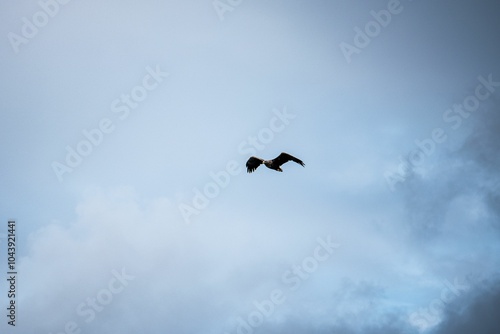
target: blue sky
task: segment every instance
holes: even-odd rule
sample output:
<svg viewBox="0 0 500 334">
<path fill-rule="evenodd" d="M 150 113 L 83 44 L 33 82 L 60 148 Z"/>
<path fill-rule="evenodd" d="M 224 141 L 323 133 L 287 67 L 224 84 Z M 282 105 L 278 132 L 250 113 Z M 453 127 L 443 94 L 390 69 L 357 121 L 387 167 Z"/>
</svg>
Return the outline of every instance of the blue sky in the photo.
<svg viewBox="0 0 500 334">
<path fill-rule="evenodd" d="M 498 4 L 494 1 L 237 1 L 74 1 L 40 0 L 1 4 L 1 137 L 2 166 L 0 212 L 4 235 L 8 219 L 17 220 L 17 328 L 1 321 L 2 332 L 33 333 L 162 333 L 166 331 L 178 333 L 494 333 L 498 325 L 500 244 L 499 105 L 500 78 Z M 263 167 L 247 175 L 244 162 L 253 154 L 268 160 L 285 151 L 305 161 L 305 168 L 290 162 L 281 174 Z M 0 303 L 6 314 L 8 283 L 2 281 Z M 6 238 L 2 238 L 0 261 L 6 269 Z"/>
</svg>

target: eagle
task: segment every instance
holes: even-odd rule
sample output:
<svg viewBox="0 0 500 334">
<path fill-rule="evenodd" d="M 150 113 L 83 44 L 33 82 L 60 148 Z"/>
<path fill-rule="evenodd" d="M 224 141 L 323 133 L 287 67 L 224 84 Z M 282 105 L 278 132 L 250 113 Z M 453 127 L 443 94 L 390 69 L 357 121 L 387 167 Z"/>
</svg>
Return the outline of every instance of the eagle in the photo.
<svg viewBox="0 0 500 334">
<path fill-rule="evenodd" d="M 254 171 L 262 164 L 271 169 L 275 170 L 279 172 L 283 172 L 280 166 L 289 161 L 293 161 L 303 166 L 306 166 L 301 160 L 289 154 L 282 152 L 279 156 L 274 159 L 270 160 L 266 160 L 253 156 L 249 158 L 246 164 L 248 174 Z"/>
</svg>

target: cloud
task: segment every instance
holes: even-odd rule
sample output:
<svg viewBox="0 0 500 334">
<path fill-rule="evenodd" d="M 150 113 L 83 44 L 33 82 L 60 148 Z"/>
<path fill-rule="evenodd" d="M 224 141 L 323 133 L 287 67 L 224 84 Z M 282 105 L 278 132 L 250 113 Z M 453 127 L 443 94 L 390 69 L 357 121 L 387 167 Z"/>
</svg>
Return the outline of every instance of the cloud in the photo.
<svg viewBox="0 0 500 334">
<path fill-rule="evenodd" d="M 447 231 L 446 220 L 452 209 L 457 209 L 452 205 L 458 200 L 467 199 L 469 213 L 475 210 L 483 210 L 484 215 L 491 217 L 490 222 L 497 230 L 500 226 L 498 222 L 500 202 L 500 175 L 498 171 L 500 166 L 500 106 L 489 104 L 487 106 L 470 115 L 468 126 L 459 129 L 442 146 L 437 148 L 436 153 L 429 157 L 423 166 L 409 168 L 405 181 L 399 188 L 404 199 L 409 221 L 416 236 L 432 239 Z M 479 217 L 470 215 L 468 221 L 462 222 L 468 224 Z"/>
<path fill-rule="evenodd" d="M 476 189 L 483 194 L 485 202 L 491 213 L 494 213 L 494 218 L 491 222 L 500 233 L 500 175 L 499 171 L 500 163 L 500 104 L 497 104 L 481 114 L 472 134 L 467 139 L 458 153 L 463 155 L 463 159 L 472 164 L 473 172 L 476 178 Z"/>
<path fill-rule="evenodd" d="M 167 199 L 161 198 L 149 201 L 141 200 L 131 189 L 121 188 L 107 192 L 97 189 L 89 190 L 77 208 L 78 219 L 68 226 L 57 224 L 48 225 L 30 236 L 30 251 L 27 257 L 22 258 L 19 269 L 21 282 L 23 277 L 38 277 L 29 286 L 23 287 L 21 305 L 27 300 L 36 300 L 24 309 L 28 321 L 24 321 L 22 326 L 30 331 L 61 332 L 68 322 L 74 322 L 82 329 L 104 329 L 108 320 L 113 322 L 125 332 L 130 324 L 134 328 L 149 311 L 154 315 L 161 310 L 173 316 L 189 302 L 194 302 L 209 298 L 208 290 L 200 291 L 196 287 L 190 292 L 184 288 L 201 276 L 206 269 L 194 237 L 188 240 L 175 215 L 175 208 Z M 80 304 L 99 297 L 102 290 L 108 289 L 116 272 L 134 277 L 109 304 L 97 303 L 95 316 L 90 322 L 79 308 Z M 47 309 L 55 316 L 47 317 Z M 158 301 L 159 296 L 166 297 L 162 302 Z M 149 324 L 138 328 L 151 328 Z M 101 299 L 106 297 L 103 291 Z"/>
<path fill-rule="evenodd" d="M 473 297 L 466 296 L 454 302 L 446 309 L 445 318 L 433 334 L 464 334 L 473 333 L 490 334 L 498 333 L 498 329 L 500 325 L 500 280 L 492 282 L 484 282 L 482 287 L 477 290 Z"/>
<path fill-rule="evenodd" d="M 498 275 L 497 269 L 498 265 L 498 234 L 500 226 L 500 107 L 493 97 L 493 101 L 470 116 L 465 127 L 451 137 L 421 166 L 410 169 L 404 182 L 396 193 L 400 195 L 405 208 L 403 221 L 410 229 L 409 239 L 417 248 L 413 254 L 422 260 L 424 275 L 430 282 L 438 282 L 455 277 L 476 277 L 473 288 L 444 309 L 437 322 L 437 329 L 429 328 L 429 332 L 441 334 L 481 332 L 488 333 L 498 331 L 498 320 L 495 328 L 496 311 L 487 311 L 498 309 L 499 295 L 498 283 L 491 284 L 487 292 L 481 280 L 491 280 Z M 416 282 L 416 287 L 421 291 L 428 291 L 423 283 Z M 426 304 L 416 305 L 412 312 Z"/>
<path fill-rule="evenodd" d="M 124 187 L 110 190 L 96 188 L 88 189 L 76 208 L 77 219 L 69 224 L 53 223 L 31 234 L 28 255 L 20 259 L 20 279 L 36 277 L 29 286 L 23 286 L 19 304 L 27 305 L 23 310 L 25 319 L 21 326 L 25 332 L 61 332 L 68 326 L 75 326 L 83 331 L 105 331 L 111 323 L 115 331 L 124 333 L 142 331 L 154 333 L 163 332 L 165 328 L 175 332 L 221 332 L 225 328 L 234 329 L 231 325 L 236 317 L 248 315 L 254 308 L 254 302 L 264 300 L 276 287 L 290 292 L 291 288 L 282 282 L 282 276 L 294 264 L 318 265 L 313 271 L 328 268 L 324 252 L 320 252 L 321 263 L 312 260 L 319 241 L 304 242 L 303 234 L 301 244 L 296 245 L 278 233 L 275 226 L 257 225 L 250 219 L 235 218 L 209 219 L 212 211 L 205 213 L 204 220 L 188 226 L 183 221 L 175 205 L 165 198 L 145 199 L 130 188 Z M 299 286 L 300 290 L 315 289 L 308 279 L 304 279 Z M 47 309 L 54 315 L 47 317 Z M 288 278 L 297 278 L 289 273 Z"/>
<path fill-rule="evenodd" d="M 407 324 L 402 314 L 392 313 L 379 317 L 377 325 L 367 325 L 352 326 L 352 324 L 323 325 L 313 324 L 304 320 L 303 317 L 297 318 L 293 318 L 289 321 L 283 324 L 273 324 L 263 327 L 264 332 L 272 334 L 277 333 L 304 334 L 312 333 L 319 334 L 328 334 L 332 333 L 345 334 L 399 334 L 403 333 L 408 334 L 416 334 L 419 332 Z"/>
<path fill-rule="evenodd" d="M 402 333 L 409 334 L 425 333 L 432 334 L 446 334 L 477 333 L 492 334 L 498 332 L 500 309 L 500 281 L 484 280 L 472 291 L 462 295 L 446 305 L 443 318 L 439 325 L 432 329 L 421 331 L 409 324 L 405 311 L 400 309 L 378 315 L 376 321 L 370 324 L 365 322 L 367 315 L 376 315 L 376 304 L 367 309 L 367 314 L 356 313 L 360 318 L 354 323 L 344 319 L 334 324 L 320 324 L 310 321 L 309 315 L 304 313 L 293 317 L 289 317 L 287 321 L 283 323 L 276 322 L 263 327 L 266 333 L 283 333 L 300 334 L 311 333 L 374 334 L 391 333 L 398 334 Z M 352 291 L 364 291 L 370 285 L 365 282 L 354 284 L 359 288 Z M 337 313 L 332 313 L 330 317 L 335 317 Z M 367 296 L 373 294 L 368 291 Z M 373 292 L 372 288 L 367 289 Z M 351 293 L 346 289 L 347 294 Z"/>
</svg>

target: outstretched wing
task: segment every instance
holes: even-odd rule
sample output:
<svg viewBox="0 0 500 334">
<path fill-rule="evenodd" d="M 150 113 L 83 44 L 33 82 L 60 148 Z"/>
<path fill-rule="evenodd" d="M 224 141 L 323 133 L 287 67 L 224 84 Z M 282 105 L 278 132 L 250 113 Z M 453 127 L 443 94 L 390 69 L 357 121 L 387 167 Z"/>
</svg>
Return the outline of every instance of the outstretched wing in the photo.
<svg viewBox="0 0 500 334">
<path fill-rule="evenodd" d="M 273 160 L 273 164 L 275 164 L 278 166 L 280 166 L 285 163 L 289 161 L 293 161 L 303 166 L 305 166 L 305 164 L 299 159 L 289 154 L 282 152 L 279 156 L 274 159 Z"/>
<path fill-rule="evenodd" d="M 252 173 L 254 171 L 262 164 L 264 160 L 253 156 L 249 158 L 246 164 L 247 170 L 248 173 Z"/>
</svg>

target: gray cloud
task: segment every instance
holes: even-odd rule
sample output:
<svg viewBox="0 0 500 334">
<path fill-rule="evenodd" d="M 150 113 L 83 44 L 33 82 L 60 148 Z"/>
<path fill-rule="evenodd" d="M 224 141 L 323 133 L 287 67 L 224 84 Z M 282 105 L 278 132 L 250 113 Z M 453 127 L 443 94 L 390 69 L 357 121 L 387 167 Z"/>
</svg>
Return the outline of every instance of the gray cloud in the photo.
<svg viewBox="0 0 500 334">
<path fill-rule="evenodd" d="M 482 287 L 477 290 L 473 297 L 467 297 L 458 299 L 447 308 L 445 314 L 445 318 L 433 334 L 467 334 L 471 333 L 492 334 L 498 333 L 500 326 L 500 280 L 493 282 L 484 282 Z"/>
<path fill-rule="evenodd" d="M 476 190 L 484 196 L 485 203 L 491 211 L 495 215 L 491 221 L 496 229 L 500 229 L 500 128 L 500 104 L 497 103 L 492 107 L 486 110 L 479 116 L 479 120 L 474 128 L 473 132 L 467 139 L 460 150 L 457 154 L 462 156 L 468 163 L 473 164 L 474 168 L 468 176 L 470 178 L 475 177 Z"/>
<path fill-rule="evenodd" d="M 407 172 L 405 181 L 400 187 L 400 192 L 404 197 L 409 221 L 416 235 L 426 238 L 435 238 L 443 232 L 443 225 L 450 210 L 450 205 L 458 198 L 465 196 L 478 196 L 489 212 L 495 216 L 489 222 L 498 228 L 500 185 L 500 115 L 498 106 L 490 104 L 470 116 L 469 124 L 458 129 L 461 133 L 449 139 L 430 156 L 423 166 L 409 168 Z M 470 210 L 474 209 L 471 204 Z"/>
</svg>

